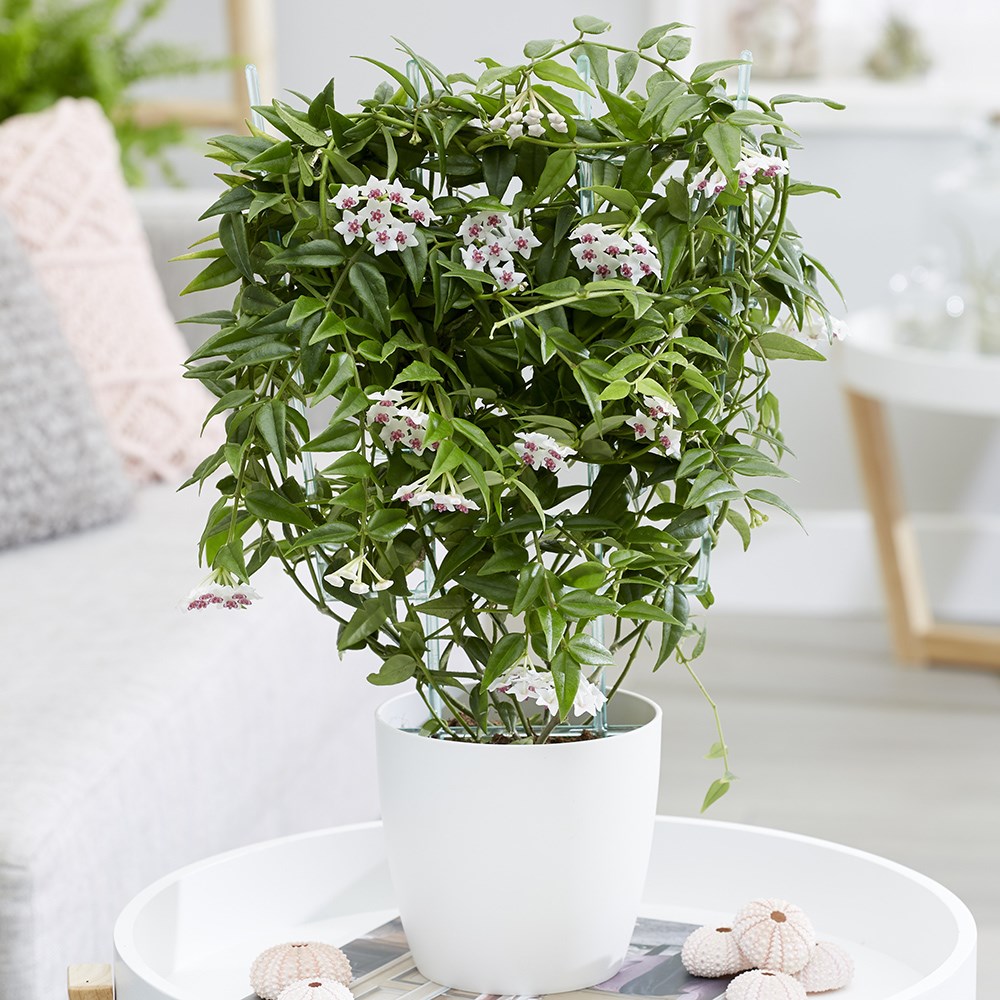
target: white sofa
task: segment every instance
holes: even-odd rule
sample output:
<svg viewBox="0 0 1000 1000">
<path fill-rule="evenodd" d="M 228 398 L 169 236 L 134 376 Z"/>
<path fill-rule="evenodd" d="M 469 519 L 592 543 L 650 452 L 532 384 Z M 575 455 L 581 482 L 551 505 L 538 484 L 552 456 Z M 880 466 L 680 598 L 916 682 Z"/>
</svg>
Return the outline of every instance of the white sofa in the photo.
<svg viewBox="0 0 1000 1000">
<path fill-rule="evenodd" d="M 196 544 L 212 497 L 163 485 L 140 491 L 132 514 L 116 525 L 0 553 L 0 1000 L 52 1000 L 65 995 L 65 966 L 71 962 L 110 961 L 113 920 L 126 901 L 143 886 L 180 865 L 254 840 L 377 815 L 371 715 L 386 693 L 364 680 L 374 665 L 359 654 L 338 662 L 334 624 L 301 599 L 280 572 L 262 572 L 256 584 L 264 599 L 247 612 L 183 614 L 183 598 L 204 576 L 196 561 Z M 165 284 L 174 291 L 190 277 L 190 269 L 164 263 L 204 231 L 192 223 L 213 195 L 202 193 L 146 195 L 139 200 Z M 217 307 L 204 302 L 176 303 L 168 296 L 178 314 Z"/>
</svg>

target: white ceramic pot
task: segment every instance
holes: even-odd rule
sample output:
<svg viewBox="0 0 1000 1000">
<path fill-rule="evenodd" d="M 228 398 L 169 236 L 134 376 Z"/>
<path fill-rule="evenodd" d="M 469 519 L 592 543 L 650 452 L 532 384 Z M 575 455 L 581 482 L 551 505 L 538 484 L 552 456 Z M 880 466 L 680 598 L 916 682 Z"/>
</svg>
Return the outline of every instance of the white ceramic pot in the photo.
<svg viewBox="0 0 1000 1000">
<path fill-rule="evenodd" d="M 601 739 L 560 744 L 491 746 L 430 739 L 402 729 L 422 726 L 429 714 L 416 692 L 388 700 L 376 713 L 376 739 L 380 794 L 389 864 L 403 923 L 417 968 L 430 980 L 474 993 L 536 995 L 585 988 L 613 977 L 622 963 L 633 931 L 650 854 L 659 775 L 661 712 L 651 700 L 620 691 L 608 707 L 609 722 L 640 727 Z"/>
</svg>

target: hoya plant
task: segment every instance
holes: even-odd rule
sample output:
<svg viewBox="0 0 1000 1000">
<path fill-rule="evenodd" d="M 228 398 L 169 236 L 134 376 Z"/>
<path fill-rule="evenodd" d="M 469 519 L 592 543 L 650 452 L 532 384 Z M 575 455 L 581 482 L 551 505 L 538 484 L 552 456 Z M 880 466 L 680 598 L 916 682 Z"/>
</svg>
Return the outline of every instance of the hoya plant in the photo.
<svg viewBox="0 0 1000 1000">
<path fill-rule="evenodd" d="M 652 28 L 630 49 L 600 42 L 608 23 L 580 16 L 572 39 L 529 41 L 517 66 L 481 58 L 479 74 L 445 73 L 400 43 L 410 71 L 375 62 L 390 79 L 356 108 L 337 107 L 333 82 L 302 108 L 278 101 L 258 109 L 270 128 L 212 140 L 226 190 L 205 214 L 219 218 L 217 242 L 192 254 L 209 262 L 187 291 L 238 283 L 233 310 L 193 318 L 220 328 L 191 356 L 187 370 L 218 398 L 210 414 L 225 414 L 226 441 L 189 480 L 218 489 L 200 545 L 212 577 L 190 597 L 190 608 L 245 607 L 256 598 L 249 582 L 266 563 L 277 560 L 306 599 L 337 623 L 338 650 L 371 649 L 381 663 L 373 684 L 416 681 L 438 734 L 456 739 L 546 742 L 561 721 L 582 722 L 599 713 L 637 661 L 655 670 L 672 657 L 689 666 L 705 639 L 689 615 L 689 595 L 710 605 L 703 555 L 729 526 L 746 546 L 766 507 L 788 507 L 760 481 L 778 475 L 783 445 L 777 400 L 767 389 L 772 359 L 822 359 L 806 341 L 835 330 L 816 283 L 825 270 L 804 248 L 788 217 L 792 198 L 825 189 L 791 179 L 796 143 L 779 108 L 800 98 L 789 94 L 740 109 L 720 75 L 739 60 L 704 63 L 685 76 L 676 67 L 691 45 L 675 24 Z M 710 795 L 722 794 L 729 780 L 728 765 Z M 598 680 L 610 668 L 617 679 L 606 692 Z"/>
</svg>

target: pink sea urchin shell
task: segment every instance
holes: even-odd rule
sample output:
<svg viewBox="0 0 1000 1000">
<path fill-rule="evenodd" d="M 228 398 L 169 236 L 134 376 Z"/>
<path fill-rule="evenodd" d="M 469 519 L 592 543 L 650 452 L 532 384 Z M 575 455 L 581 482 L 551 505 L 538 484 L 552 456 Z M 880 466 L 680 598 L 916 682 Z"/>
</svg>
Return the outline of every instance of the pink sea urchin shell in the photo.
<svg viewBox="0 0 1000 1000">
<path fill-rule="evenodd" d="M 752 970 L 736 977 L 730 984 L 724 996 L 729 1000 L 806 1000 L 806 994 L 802 985 L 790 976 L 779 972 L 767 970 Z"/>
<path fill-rule="evenodd" d="M 738 912 L 733 925 L 733 931 L 737 944 L 751 967 L 794 975 L 803 969 L 810 958 L 816 943 L 816 936 L 812 924 L 799 907 L 787 901 L 778 899 L 758 899 L 747 904 Z"/>
<path fill-rule="evenodd" d="M 350 984 L 352 977 L 350 964 L 346 956 L 340 949 L 328 944 L 317 942 L 291 942 L 274 946 L 266 950 L 255 959 L 250 970 L 250 984 L 261 1000 L 277 1000 L 278 995 L 287 987 L 304 979 L 337 981 L 346 987 Z"/>
<path fill-rule="evenodd" d="M 818 993 L 845 987 L 850 983 L 854 972 L 854 964 L 849 954 L 841 947 L 831 942 L 818 942 L 809 962 L 795 977 L 803 986 L 807 993 Z"/>
<path fill-rule="evenodd" d="M 734 975 L 750 968 L 750 964 L 740 952 L 730 927 L 707 925 L 692 932 L 685 941 L 681 953 L 682 962 L 686 970 L 692 975 L 711 978 Z"/>
<path fill-rule="evenodd" d="M 287 986 L 279 995 L 277 1000 L 353 1000 L 353 996 L 349 989 L 336 979 L 307 978 Z"/>
</svg>

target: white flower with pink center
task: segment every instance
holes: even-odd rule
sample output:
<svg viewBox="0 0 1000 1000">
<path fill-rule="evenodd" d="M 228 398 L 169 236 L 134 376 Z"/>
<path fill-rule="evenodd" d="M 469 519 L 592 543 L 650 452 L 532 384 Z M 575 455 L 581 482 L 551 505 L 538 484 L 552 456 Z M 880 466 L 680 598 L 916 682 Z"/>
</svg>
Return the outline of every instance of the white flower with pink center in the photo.
<svg viewBox="0 0 1000 1000">
<path fill-rule="evenodd" d="M 360 239 L 365 235 L 363 227 L 365 219 L 351 211 L 345 210 L 341 221 L 334 225 L 334 230 L 341 234 L 346 245 L 351 245 L 356 239 Z"/>
<path fill-rule="evenodd" d="M 392 214 L 390 204 L 376 201 L 369 201 L 360 211 L 358 215 L 366 224 L 373 228 L 391 224 L 394 220 Z"/>
<path fill-rule="evenodd" d="M 505 236 L 497 236 L 488 241 L 483 248 L 487 256 L 491 266 L 502 264 L 512 260 L 512 256 L 509 247 L 509 239 Z"/>
<path fill-rule="evenodd" d="M 552 436 L 538 432 L 531 433 L 519 433 L 513 447 L 514 451 L 523 464 L 531 468 L 543 469 L 552 472 L 557 472 L 562 468 L 569 457 L 576 453 L 567 446 L 559 444 Z"/>
<path fill-rule="evenodd" d="M 727 186 L 726 176 L 719 170 L 713 170 L 715 163 L 710 163 L 699 173 L 695 175 L 688 187 L 688 194 L 693 197 L 697 194 L 701 194 L 706 197 L 714 197 L 721 193 Z"/>
<path fill-rule="evenodd" d="M 387 188 L 387 182 L 376 178 L 370 174 L 368 181 L 359 187 L 361 196 L 367 199 L 381 199 L 386 196 Z"/>
<path fill-rule="evenodd" d="M 245 585 L 229 586 L 211 582 L 191 591 L 185 602 L 185 611 L 195 611 L 211 609 L 224 610 L 241 610 L 249 607 L 261 598 L 258 592 L 253 588 Z"/>
<path fill-rule="evenodd" d="M 482 215 L 474 215 L 464 219 L 459 229 L 459 234 L 467 246 L 478 240 L 484 239 L 488 235 L 486 226 Z"/>
<path fill-rule="evenodd" d="M 608 234 L 602 226 L 594 223 L 589 223 L 578 227 L 570 234 L 570 238 L 577 241 L 583 245 L 591 245 L 596 244 L 601 245 Z"/>
<path fill-rule="evenodd" d="M 339 211 L 353 210 L 359 206 L 361 196 L 358 188 L 354 186 L 350 186 L 344 185 L 331 201 Z"/>
<path fill-rule="evenodd" d="M 664 452 L 666 457 L 672 457 L 680 458 L 681 454 L 681 432 L 669 426 L 664 426 L 657 433 L 657 442 Z"/>
<path fill-rule="evenodd" d="M 658 258 L 650 254 L 649 256 L 640 258 L 633 258 L 632 263 L 637 264 L 644 277 L 652 275 L 658 278 L 661 277 L 661 266 Z"/>
<path fill-rule="evenodd" d="M 635 233 L 629 237 L 632 253 L 640 258 L 650 254 L 655 256 L 657 252 L 654 246 L 641 234 Z"/>
<path fill-rule="evenodd" d="M 429 202 L 426 198 L 412 200 L 405 206 L 407 212 L 412 220 L 420 225 L 427 226 L 440 218 L 434 211 Z"/>
<path fill-rule="evenodd" d="M 656 421 L 647 414 L 637 409 L 635 416 L 628 418 L 625 422 L 635 431 L 635 437 L 637 441 L 645 439 L 656 440 Z"/>
<path fill-rule="evenodd" d="M 525 259 L 529 259 L 533 248 L 540 246 L 540 242 L 529 227 L 519 229 L 509 225 L 506 234 L 510 250 L 517 253 Z"/>
<path fill-rule="evenodd" d="M 520 702 L 532 702 L 553 715 L 559 713 L 558 698 L 551 673 L 540 671 L 524 662 L 513 665 L 490 684 L 488 691 L 506 695 Z M 606 697 L 599 687 L 582 677 L 571 710 L 575 716 L 596 715 L 606 702 Z"/>
<path fill-rule="evenodd" d="M 396 249 L 394 234 L 394 227 L 387 225 L 382 226 L 371 230 L 367 235 L 367 239 L 372 243 L 375 255 L 379 256 L 386 252 L 393 251 Z"/>
<path fill-rule="evenodd" d="M 519 287 L 526 277 L 524 273 L 516 271 L 513 266 L 512 262 L 507 262 L 509 263 L 491 267 L 491 272 L 499 287 L 504 290 L 508 290 Z"/>
<path fill-rule="evenodd" d="M 417 244 L 418 241 L 414 233 L 417 224 L 412 222 L 408 223 L 396 221 L 392 228 L 392 237 L 395 245 L 394 249 L 399 252 Z"/>
<path fill-rule="evenodd" d="M 599 246 L 595 243 L 581 243 L 571 247 L 571 253 L 577 262 L 578 266 L 593 269 L 597 264 L 600 251 Z"/>
<path fill-rule="evenodd" d="M 384 196 L 391 204 L 399 206 L 406 206 L 414 192 L 412 188 L 404 187 L 398 179 L 394 179 L 385 186 L 384 191 Z"/>
<path fill-rule="evenodd" d="M 619 272 L 620 276 L 631 281 L 636 285 L 645 275 L 637 264 L 633 264 L 630 260 L 627 259 L 620 262 L 619 267 Z"/>
<path fill-rule="evenodd" d="M 483 271 L 489 262 L 489 257 L 482 247 L 470 245 L 460 251 L 465 266 L 470 269 L 479 271 Z"/>
<path fill-rule="evenodd" d="M 650 417 L 657 420 L 672 416 L 675 417 L 680 417 L 680 412 L 676 405 L 671 400 L 660 397 L 643 396 L 643 403 Z"/>
</svg>

